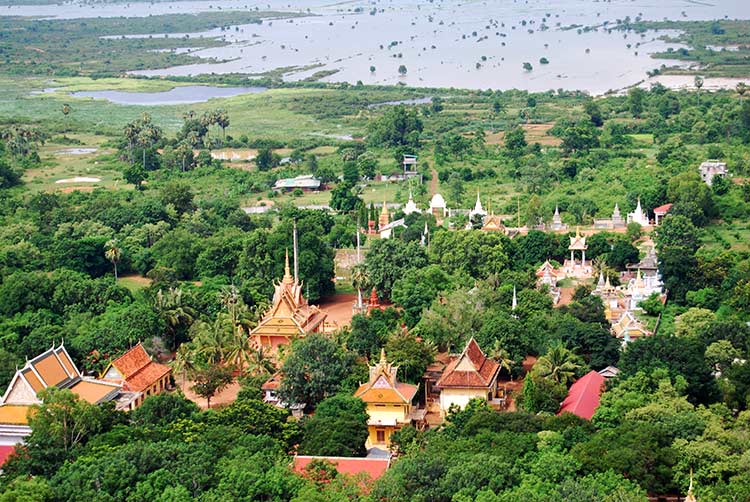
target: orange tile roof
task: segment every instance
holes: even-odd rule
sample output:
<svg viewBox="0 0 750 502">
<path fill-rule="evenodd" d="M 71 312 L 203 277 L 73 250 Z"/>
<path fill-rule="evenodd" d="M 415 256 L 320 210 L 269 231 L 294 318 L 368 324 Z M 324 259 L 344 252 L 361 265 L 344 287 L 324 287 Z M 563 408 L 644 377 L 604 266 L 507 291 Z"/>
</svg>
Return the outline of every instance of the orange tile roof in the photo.
<svg viewBox="0 0 750 502">
<path fill-rule="evenodd" d="M 82 399 L 92 404 L 96 404 L 111 399 L 113 393 L 119 392 L 119 386 L 96 381 L 86 380 L 81 380 L 70 388 L 71 391 L 76 394 Z"/>
<path fill-rule="evenodd" d="M 461 355 L 452 360 L 447 366 L 436 384 L 439 387 L 480 388 L 490 387 L 496 378 L 500 368 L 499 363 L 487 358 L 473 338 L 471 338 Z M 471 369 L 467 370 L 459 368 L 459 363 L 468 361 Z"/>
<path fill-rule="evenodd" d="M 0 424 L 25 425 L 28 423 L 27 416 L 28 410 L 32 407 L 21 405 L 5 405 L 0 407 Z"/>
<path fill-rule="evenodd" d="M 70 377 L 61 363 L 53 352 L 50 353 L 35 361 L 32 361 L 32 364 L 44 381 L 47 386 L 55 386 L 61 384 Z"/>
<path fill-rule="evenodd" d="M 172 371 L 168 366 L 154 362 L 140 343 L 118 358 L 114 360 L 111 364 L 122 376 L 124 381 L 123 389 L 134 392 L 142 392 L 157 382 L 163 377 Z"/>
<path fill-rule="evenodd" d="M 125 379 L 131 376 L 147 365 L 152 361 L 150 357 L 140 343 L 118 358 L 112 361 L 112 364 L 123 377 Z"/>
<path fill-rule="evenodd" d="M 298 455 L 294 457 L 294 470 L 298 473 L 304 473 L 305 467 L 311 462 L 318 459 L 330 461 L 335 465 L 338 472 L 342 474 L 353 475 L 365 472 L 372 480 L 376 480 L 383 475 L 390 465 L 390 457 L 380 458 L 344 457 L 303 456 Z"/>
<path fill-rule="evenodd" d="M 361 385 L 354 394 L 357 397 L 368 403 L 396 403 L 401 404 L 411 402 L 418 389 L 416 385 L 401 383 L 396 383 L 396 390 L 385 388 L 373 388 L 369 383 Z"/>
<path fill-rule="evenodd" d="M 167 366 L 152 361 L 152 362 L 143 368 L 138 372 L 127 379 L 124 387 L 128 390 L 135 392 L 141 392 L 156 383 L 162 378 L 171 372 L 171 368 Z"/>
</svg>

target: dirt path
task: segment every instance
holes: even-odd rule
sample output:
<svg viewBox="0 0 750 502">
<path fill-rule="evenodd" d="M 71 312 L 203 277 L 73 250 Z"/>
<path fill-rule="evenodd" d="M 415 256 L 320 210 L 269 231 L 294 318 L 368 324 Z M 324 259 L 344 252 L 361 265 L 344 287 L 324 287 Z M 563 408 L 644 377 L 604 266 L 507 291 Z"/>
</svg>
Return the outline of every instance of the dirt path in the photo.
<svg viewBox="0 0 750 502">
<path fill-rule="evenodd" d="M 237 398 L 238 393 L 240 389 L 240 384 L 235 380 L 221 392 L 215 395 L 211 400 L 211 408 L 226 406 L 234 402 Z M 199 396 L 190 390 L 190 387 L 194 384 L 191 381 L 183 382 L 181 375 L 175 375 L 175 382 L 178 388 L 180 388 L 184 394 L 186 398 L 194 402 L 202 409 L 207 409 L 207 403 L 206 399 Z"/>
<path fill-rule="evenodd" d="M 356 300 L 356 295 L 347 293 L 345 294 L 337 294 L 322 301 L 319 304 L 320 309 L 327 313 L 327 321 L 336 323 L 339 328 L 350 325 L 353 314 L 353 305 Z"/>
<path fill-rule="evenodd" d="M 434 195 L 439 192 L 438 191 L 438 184 L 439 182 L 438 177 L 438 173 L 433 167 L 431 170 L 431 179 L 429 185 L 430 195 Z"/>
</svg>

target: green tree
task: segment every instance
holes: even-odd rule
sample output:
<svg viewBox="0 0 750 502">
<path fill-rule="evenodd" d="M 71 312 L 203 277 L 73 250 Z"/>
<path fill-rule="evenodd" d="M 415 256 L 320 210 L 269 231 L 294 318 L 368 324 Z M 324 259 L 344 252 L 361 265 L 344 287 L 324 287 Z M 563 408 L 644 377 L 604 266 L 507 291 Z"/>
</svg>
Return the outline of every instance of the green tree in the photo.
<svg viewBox="0 0 750 502">
<path fill-rule="evenodd" d="M 196 370 L 193 375 L 193 383 L 191 390 L 207 400 L 207 407 L 210 408 L 210 400 L 219 392 L 226 388 L 233 380 L 232 369 L 219 364 L 212 364 L 206 367 Z"/>
<path fill-rule="evenodd" d="M 368 416 L 365 403 L 361 399 L 347 395 L 337 395 L 327 398 L 319 403 L 313 416 L 306 419 L 303 424 L 302 437 L 299 448 L 300 454 L 328 456 L 362 456 L 366 454 L 365 443 L 368 436 Z"/>
<path fill-rule="evenodd" d="M 403 146 L 415 148 L 419 146 L 419 136 L 423 129 L 423 124 L 417 113 L 416 108 L 408 108 L 402 105 L 393 107 L 389 107 L 381 117 L 369 123 L 368 128 L 368 143 L 374 146 L 397 147 Z"/>
<path fill-rule="evenodd" d="M 314 333 L 293 342 L 290 353 L 281 367 L 282 381 L 279 390 L 279 395 L 285 402 L 305 404 L 308 408 L 315 408 L 322 400 L 335 394 L 348 375 L 353 361 L 352 356 L 339 347 L 335 341 L 320 333 Z"/>
<path fill-rule="evenodd" d="M 370 283 L 377 291 L 381 297 L 390 297 L 395 283 L 398 279 L 403 277 L 410 270 L 415 270 L 425 267 L 428 262 L 424 247 L 417 242 L 406 243 L 397 239 L 381 239 L 373 242 L 365 258 L 364 264 Z"/>
<path fill-rule="evenodd" d="M 527 142 L 525 138 L 525 130 L 519 126 L 517 126 L 505 132 L 504 139 L 504 146 L 510 156 L 516 158 L 523 154 L 527 146 Z"/>
<path fill-rule="evenodd" d="M 557 383 L 565 385 L 574 380 L 577 373 L 581 368 L 579 357 L 561 344 L 557 344 L 550 347 L 544 355 L 540 357 L 535 365 L 533 370 L 535 374 L 543 378 L 547 378 Z"/>
<path fill-rule="evenodd" d="M 432 363 L 437 352 L 434 345 L 428 341 L 419 341 L 416 336 L 405 330 L 393 334 L 386 343 L 385 350 L 392 364 L 399 366 L 398 372 L 400 380 L 408 382 L 418 383 L 421 379 L 428 366 Z"/>
</svg>

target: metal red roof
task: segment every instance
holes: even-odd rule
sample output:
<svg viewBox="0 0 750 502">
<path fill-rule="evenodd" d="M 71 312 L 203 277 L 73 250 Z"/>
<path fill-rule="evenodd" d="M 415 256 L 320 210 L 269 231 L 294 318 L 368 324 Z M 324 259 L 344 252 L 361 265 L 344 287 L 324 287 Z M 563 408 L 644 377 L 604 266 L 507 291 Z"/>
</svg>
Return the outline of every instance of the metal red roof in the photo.
<svg viewBox="0 0 750 502">
<path fill-rule="evenodd" d="M 655 208 L 653 210 L 654 213 L 665 214 L 669 211 L 673 204 L 669 203 Z"/>
<path fill-rule="evenodd" d="M 378 458 L 348 457 L 303 456 L 299 455 L 294 457 L 294 470 L 298 473 L 303 473 L 306 466 L 313 460 L 325 460 L 329 461 L 335 465 L 338 473 L 352 475 L 358 474 L 363 472 L 368 474 L 373 481 L 382 476 L 388 468 L 390 463 L 390 457 Z"/>
<path fill-rule="evenodd" d="M 4 465 L 4 464 L 10 456 L 15 450 L 15 446 L 0 445 L 0 466 Z"/>
<path fill-rule="evenodd" d="M 594 414 L 600 403 L 601 393 L 603 392 L 605 379 L 602 375 L 597 372 L 592 370 L 573 384 L 569 390 L 568 394 L 562 404 L 558 414 L 559 415 L 566 412 L 571 413 L 585 419 L 590 420 Z"/>
</svg>

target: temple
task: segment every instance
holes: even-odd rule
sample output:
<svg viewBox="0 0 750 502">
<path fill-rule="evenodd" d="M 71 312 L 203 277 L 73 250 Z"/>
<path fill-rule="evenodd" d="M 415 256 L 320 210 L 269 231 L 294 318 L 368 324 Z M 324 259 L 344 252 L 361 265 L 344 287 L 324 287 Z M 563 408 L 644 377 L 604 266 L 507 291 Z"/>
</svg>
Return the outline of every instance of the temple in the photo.
<svg viewBox="0 0 750 502">
<path fill-rule="evenodd" d="M 615 204 L 614 210 L 610 219 L 594 219 L 594 228 L 599 229 L 604 229 L 613 230 L 622 229 L 626 228 L 626 223 L 622 217 L 618 204 Z"/>
<path fill-rule="evenodd" d="M 591 262 L 586 260 L 586 250 L 588 247 L 586 243 L 586 236 L 580 234 L 580 230 L 577 226 L 575 236 L 571 236 L 568 248 L 570 252 L 570 259 L 565 261 L 563 265 L 563 271 L 566 277 L 571 277 L 579 279 L 584 279 L 592 276 Z M 580 252 L 581 260 L 579 261 L 575 259 L 576 252 Z"/>
<path fill-rule="evenodd" d="M 22 442 L 31 432 L 27 419 L 28 413 L 33 406 L 43 403 L 38 394 L 49 387 L 68 389 L 81 399 L 92 404 L 98 404 L 116 399 L 120 395 L 121 389 L 120 385 L 84 377 L 73 362 L 63 344 L 58 347 L 53 347 L 36 357 L 26 362 L 23 368 L 17 370 L 0 402 L 0 445 L 12 445 Z"/>
<path fill-rule="evenodd" d="M 367 443 L 368 447 L 377 446 L 389 447 L 391 435 L 404 426 L 416 423 L 420 424 L 424 422 L 425 410 L 412 405 L 419 386 L 399 382 L 397 378 L 398 366 L 391 365 L 386 359 L 385 352 L 382 348 L 379 362 L 369 368 L 369 381 L 361 386 L 355 391 L 354 396 L 363 400 L 367 405 L 369 437 Z"/>
<path fill-rule="evenodd" d="M 303 337 L 310 333 L 324 331 L 326 313 L 314 306 L 310 306 L 302 293 L 302 284 L 290 272 L 288 252 L 285 259 L 285 273 L 281 281 L 275 285 L 275 291 L 272 304 L 258 324 L 250 333 L 251 338 L 257 346 L 270 348 L 275 351 L 281 345 L 290 344 L 292 340 L 298 337 Z"/>
<path fill-rule="evenodd" d="M 478 216 L 483 219 L 487 215 L 487 211 L 484 210 L 482 206 L 479 192 L 477 192 L 477 197 L 475 205 L 473 209 L 469 213 L 469 221 L 471 222 L 472 218 Z"/>
<path fill-rule="evenodd" d="M 471 399 L 478 398 L 493 403 L 498 402 L 498 392 L 497 383 L 500 367 L 498 363 L 486 357 L 475 340 L 471 338 L 461 354 L 452 358 L 437 381 L 435 386 L 440 392 L 440 412 L 444 417 L 453 405 L 463 409 Z"/>
<path fill-rule="evenodd" d="M 140 343 L 118 358 L 113 360 L 101 375 L 101 380 L 111 382 L 121 386 L 123 391 L 122 395 L 118 402 L 118 408 L 132 410 L 141 404 L 146 397 L 164 392 L 169 386 L 171 370 L 168 366 L 153 361 Z"/>
</svg>

